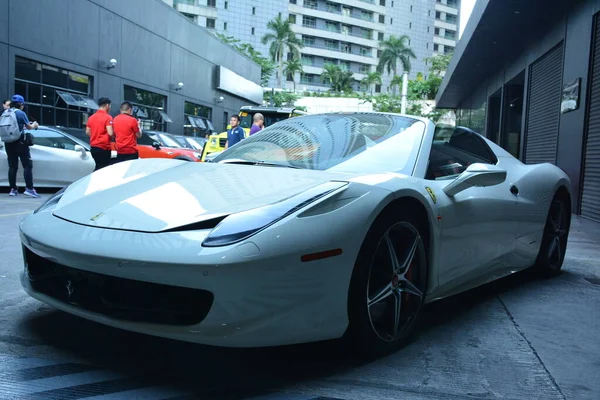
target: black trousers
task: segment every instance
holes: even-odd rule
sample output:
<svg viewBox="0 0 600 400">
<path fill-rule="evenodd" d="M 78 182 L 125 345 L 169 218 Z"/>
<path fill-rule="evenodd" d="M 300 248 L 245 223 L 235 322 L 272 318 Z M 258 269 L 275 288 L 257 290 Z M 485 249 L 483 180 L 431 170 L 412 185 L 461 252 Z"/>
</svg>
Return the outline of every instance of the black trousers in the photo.
<svg viewBox="0 0 600 400">
<path fill-rule="evenodd" d="M 27 189 L 33 189 L 33 175 L 32 170 L 33 166 L 29 146 L 19 141 L 15 142 L 9 143 L 4 143 L 9 169 L 8 174 L 9 184 L 11 188 L 17 190 L 16 179 L 18 168 L 19 158 L 24 170 L 24 178 Z"/>
<path fill-rule="evenodd" d="M 138 159 L 139 157 L 138 153 L 136 152 L 137 153 L 127 154 L 122 154 L 118 153 L 117 156 L 116 163 L 125 161 Z"/>
<path fill-rule="evenodd" d="M 111 165 L 111 150 L 106 150 L 96 147 L 91 147 L 90 151 L 93 158 L 96 164 L 94 171 L 98 170 Z"/>
</svg>

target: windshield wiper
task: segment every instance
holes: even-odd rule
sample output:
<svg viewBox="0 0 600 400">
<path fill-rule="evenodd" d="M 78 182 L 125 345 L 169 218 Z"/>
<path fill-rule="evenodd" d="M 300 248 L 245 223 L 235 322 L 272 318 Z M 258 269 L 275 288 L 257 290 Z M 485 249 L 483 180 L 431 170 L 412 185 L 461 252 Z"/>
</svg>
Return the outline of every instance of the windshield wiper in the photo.
<svg viewBox="0 0 600 400">
<path fill-rule="evenodd" d="M 232 164 L 253 165 L 268 166 L 279 167 L 283 167 L 297 169 L 301 169 L 301 167 L 290 165 L 275 163 L 263 161 L 253 161 L 238 159 L 233 159 L 229 160 L 225 160 L 220 162 L 220 163 L 227 164 Z"/>
</svg>

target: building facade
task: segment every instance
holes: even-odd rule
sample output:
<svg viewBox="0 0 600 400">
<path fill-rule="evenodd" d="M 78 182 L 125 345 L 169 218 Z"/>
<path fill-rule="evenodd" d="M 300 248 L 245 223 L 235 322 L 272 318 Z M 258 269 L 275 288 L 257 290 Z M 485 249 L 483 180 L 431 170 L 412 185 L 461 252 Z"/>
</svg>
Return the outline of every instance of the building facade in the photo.
<svg viewBox="0 0 600 400">
<path fill-rule="evenodd" d="M 457 123 L 478 130 L 528 164 L 546 162 L 555 163 L 571 177 L 573 194 L 573 212 L 600 222 L 600 113 L 600 0 L 529 0 L 525 2 L 514 0 L 478 0 L 451 62 L 437 97 L 438 107 L 457 109 Z"/>
<path fill-rule="evenodd" d="M 260 67 L 219 40 L 203 28 L 194 24 L 159 0 L 62 0 L 59 8 L 54 1 L 24 0 L 5 0 L 0 3 L 0 93 L 4 100 L 15 93 L 25 96 L 28 116 L 43 125 L 54 125 L 79 128 L 84 127 L 88 116 L 96 110 L 98 97 L 110 97 L 113 102 L 112 114 L 116 114 L 120 103 L 126 99 L 132 102 L 145 128 L 166 131 L 172 133 L 193 135 L 207 119 L 220 132 L 228 122 L 229 116 L 238 112 L 242 105 L 262 104 L 262 90 L 260 86 Z M 229 73 L 229 79 L 220 79 Z"/>
<path fill-rule="evenodd" d="M 359 83 L 370 72 L 375 72 L 380 53 L 379 42 L 393 36 L 409 35 L 409 44 L 418 58 L 412 61 L 410 77 L 414 78 L 419 72 L 427 76 L 428 68 L 424 59 L 440 53 L 449 53 L 454 50 L 458 36 L 460 0 L 240 0 L 163 0 L 194 22 L 215 32 L 234 37 L 245 43 L 249 43 L 263 54 L 268 56 L 268 46 L 261 43 L 261 39 L 267 31 L 266 23 L 279 15 L 293 22 L 293 29 L 305 44 L 301 50 L 303 73 L 292 77 L 287 75 L 285 86 L 289 89 L 294 88 L 294 78 L 297 90 L 327 90 L 327 85 L 321 81 L 324 64 L 331 63 L 353 72 L 355 90 L 367 90 Z M 384 74 L 382 85 L 376 88 L 376 92 L 387 92 L 390 88 L 391 76 Z M 274 76 L 270 83 L 272 87 L 277 84 Z"/>
</svg>

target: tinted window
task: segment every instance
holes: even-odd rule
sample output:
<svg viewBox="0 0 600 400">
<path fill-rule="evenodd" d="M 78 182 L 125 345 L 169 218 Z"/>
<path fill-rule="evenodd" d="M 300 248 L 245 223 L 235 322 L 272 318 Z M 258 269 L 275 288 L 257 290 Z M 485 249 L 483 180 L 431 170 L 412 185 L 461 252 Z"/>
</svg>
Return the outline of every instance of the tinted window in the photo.
<svg viewBox="0 0 600 400">
<path fill-rule="evenodd" d="M 429 164 L 426 179 L 445 179 L 456 176 L 464 171 L 470 164 L 477 163 L 496 164 L 498 161 L 495 155 L 482 138 L 474 132 L 465 128 L 438 128 L 436 129 L 429 159 Z"/>
<path fill-rule="evenodd" d="M 39 129 L 33 132 L 34 140 L 34 145 L 64 149 L 69 150 L 74 150 L 74 148 L 77 143 L 65 136 L 55 131 L 44 129 Z"/>
</svg>

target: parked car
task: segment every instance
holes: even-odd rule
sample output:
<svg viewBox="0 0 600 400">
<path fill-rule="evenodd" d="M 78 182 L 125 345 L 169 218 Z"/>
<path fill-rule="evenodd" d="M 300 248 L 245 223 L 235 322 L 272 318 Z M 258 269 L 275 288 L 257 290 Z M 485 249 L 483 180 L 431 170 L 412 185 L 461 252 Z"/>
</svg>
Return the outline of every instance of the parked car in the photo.
<svg viewBox="0 0 600 400">
<path fill-rule="evenodd" d="M 72 131 L 46 126 L 40 126 L 37 130 L 29 131 L 34 137 L 34 145 L 29 148 L 33 162 L 34 187 L 41 187 L 58 188 L 66 186 L 91 173 L 95 167 L 95 163 L 89 152 L 89 144 L 70 134 Z M 8 179 L 8 169 L 7 158 L 3 142 L 0 142 L 0 186 L 9 186 Z M 19 171 L 17 175 L 17 183 L 20 188 L 25 186 L 22 175 L 22 166 L 19 162 Z"/>
<path fill-rule="evenodd" d="M 556 276 L 562 268 L 568 240 L 571 217 L 571 183 L 567 174 L 552 163 L 524 164 L 501 147 L 466 127 L 439 131 L 429 119 L 386 113 L 334 113 L 296 117 L 281 121 L 227 149 L 209 163 L 203 164 L 135 161 L 125 170 L 111 167 L 100 173 L 111 185 L 94 185 L 94 173 L 57 194 L 19 225 L 25 263 L 21 281 L 27 293 L 45 303 L 69 313 L 117 328 L 174 339 L 219 346 L 254 347 L 286 345 L 346 337 L 349 351 L 378 355 L 397 349 L 412 336 L 424 305 L 530 268 L 541 276 Z"/>
<path fill-rule="evenodd" d="M 178 159 L 188 161 L 200 161 L 201 153 L 188 149 L 184 148 L 175 140 L 162 137 L 165 132 L 151 131 L 143 131 L 142 136 L 137 142 L 139 155 L 140 158 L 167 158 Z M 89 136 L 86 135 L 84 130 L 74 129 L 73 134 L 89 145 Z M 113 141 L 112 152 L 112 158 L 116 159 L 116 151 Z M 74 128 L 60 128 L 68 131 Z"/>
<path fill-rule="evenodd" d="M 207 138 L 176 135 L 171 135 L 174 139 L 184 147 L 190 149 L 197 150 L 201 152 L 205 145 L 208 140 Z"/>
</svg>

